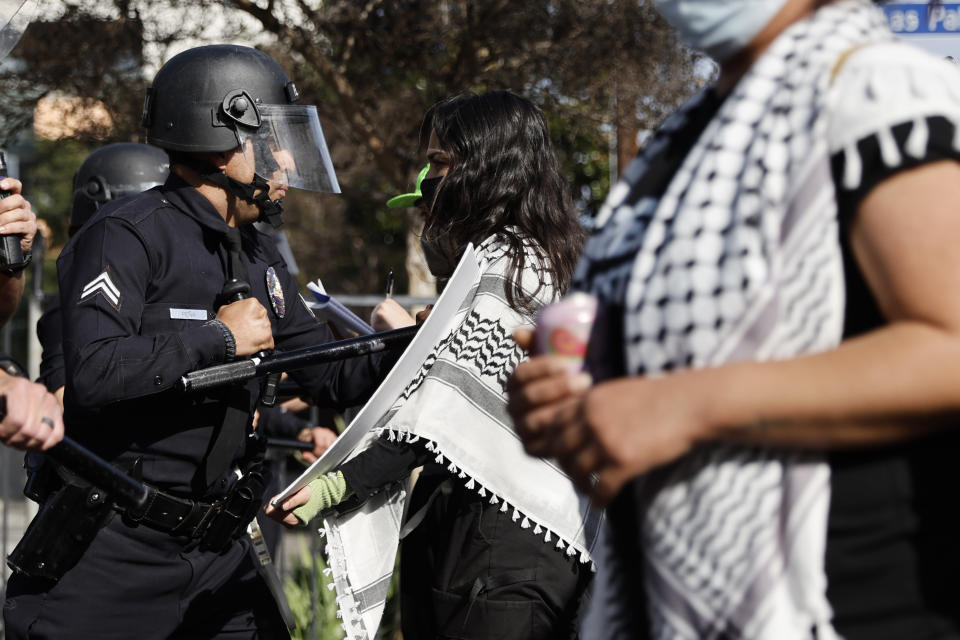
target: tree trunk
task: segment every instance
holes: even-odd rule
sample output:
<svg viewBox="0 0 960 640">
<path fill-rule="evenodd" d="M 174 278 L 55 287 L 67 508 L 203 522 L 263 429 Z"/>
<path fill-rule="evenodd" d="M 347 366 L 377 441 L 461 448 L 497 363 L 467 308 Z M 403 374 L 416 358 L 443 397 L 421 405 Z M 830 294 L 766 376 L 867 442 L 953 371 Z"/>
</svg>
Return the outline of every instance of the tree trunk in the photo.
<svg viewBox="0 0 960 640">
<path fill-rule="evenodd" d="M 406 214 L 407 220 L 407 230 L 406 237 L 407 255 L 405 265 L 409 280 L 409 296 L 432 297 L 436 296 L 436 279 L 430 272 L 420 245 L 420 238 L 423 228 L 423 222 L 422 217 L 416 209 L 408 209 Z"/>
</svg>

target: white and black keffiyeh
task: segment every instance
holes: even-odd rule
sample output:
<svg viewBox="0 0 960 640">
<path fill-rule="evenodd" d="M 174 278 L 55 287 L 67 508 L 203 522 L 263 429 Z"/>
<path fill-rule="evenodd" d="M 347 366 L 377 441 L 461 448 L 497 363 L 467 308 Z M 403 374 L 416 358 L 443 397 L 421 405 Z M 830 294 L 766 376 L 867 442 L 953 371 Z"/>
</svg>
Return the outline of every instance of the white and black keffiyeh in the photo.
<svg viewBox="0 0 960 640">
<path fill-rule="evenodd" d="M 702 96 L 674 114 L 612 192 L 599 215 L 574 285 L 622 308 L 626 374 L 656 376 L 677 369 L 709 367 L 738 361 L 786 359 L 835 347 L 842 337 L 845 293 L 832 169 L 844 178 L 844 189 L 854 191 L 862 182 L 862 140 L 879 138 L 884 162 L 893 167 L 923 153 L 929 139 L 926 117 L 949 112 L 960 122 L 955 80 L 940 87 L 925 71 L 910 79 L 917 64 L 904 63 L 903 45 L 894 44 L 882 12 L 865 0 L 845 0 L 827 5 L 786 30 L 750 69 L 704 130 L 659 199 L 634 192 L 649 163 L 684 125 Z M 634 521 L 622 531 L 611 515 L 596 554 L 598 573 L 584 638 L 824 640 L 833 637 L 823 562 L 831 475 L 827 464 L 817 455 L 718 445 L 704 446 L 674 464 L 634 483 Z M 635 576 L 643 586 L 648 629 L 631 628 L 638 602 L 625 585 Z M 641 567 L 625 564 L 622 544 L 635 546 Z M 901 136 L 891 128 L 900 123 L 912 123 Z M 864 46 L 884 53 L 859 53 Z"/>
<path fill-rule="evenodd" d="M 601 514 L 576 492 L 569 478 L 551 462 L 527 456 L 507 414 L 505 388 L 507 378 L 524 355 L 510 337 L 515 327 L 531 324 L 531 319 L 516 312 L 507 304 L 506 291 L 512 286 L 506 245 L 490 239 L 477 248 L 482 273 L 441 340 L 389 412 L 378 421 L 375 430 L 406 442 L 420 442 L 466 486 L 505 512 L 511 512 L 514 522 L 560 552 L 577 558 L 584 563 L 592 563 L 591 552 L 598 538 Z M 333 580 L 347 638 L 368 640 L 375 637 L 393 570 L 406 494 L 401 488 L 392 488 L 374 495 L 357 511 L 338 516 L 329 513 L 323 518 Z M 530 251 L 522 280 L 525 291 L 536 291 L 538 258 Z M 551 301 L 553 290 L 549 286 L 537 294 L 540 304 Z"/>
</svg>

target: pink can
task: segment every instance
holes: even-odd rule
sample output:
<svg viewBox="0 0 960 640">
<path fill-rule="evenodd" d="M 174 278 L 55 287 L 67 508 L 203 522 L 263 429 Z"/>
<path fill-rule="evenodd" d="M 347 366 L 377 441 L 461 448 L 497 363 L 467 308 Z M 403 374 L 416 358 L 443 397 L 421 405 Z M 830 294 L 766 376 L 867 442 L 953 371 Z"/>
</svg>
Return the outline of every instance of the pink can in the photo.
<svg viewBox="0 0 960 640">
<path fill-rule="evenodd" d="M 566 360 L 571 372 L 582 371 L 591 332 L 597 311 L 597 299 L 590 295 L 580 292 L 574 292 L 555 303 L 543 306 L 538 313 L 534 341 L 534 353 L 538 355 L 551 355 L 560 357 Z"/>
</svg>

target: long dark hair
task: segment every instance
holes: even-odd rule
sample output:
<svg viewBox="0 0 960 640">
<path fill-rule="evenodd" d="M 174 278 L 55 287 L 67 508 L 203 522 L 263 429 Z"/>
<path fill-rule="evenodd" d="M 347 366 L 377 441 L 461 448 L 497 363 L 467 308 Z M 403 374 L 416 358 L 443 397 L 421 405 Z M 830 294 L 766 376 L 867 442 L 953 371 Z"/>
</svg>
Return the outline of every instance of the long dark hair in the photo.
<svg viewBox="0 0 960 640">
<path fill-rule="evenodd" d="M 532 298 L 545 284 L 543 271 L 536 291 L 523 291 L 520 280 L 526 262 L 524 244 L 533 248 L 558 292 L 565 291 L 571 280 L 573 269 L 583 244 L 584 232 L 573 211 L 570 195 L 561 173 L 545 119 L 539 108 L 527 99 L 507 91 L 493 91 L 480 94 L 467 93 L 443 100 L 429 109 L 421 126 L 421 140 L 425 142 L 433 131 L 450 158 L 449 170 L 439 188 L 431 210 L 425 216 L 424 237 L 446 239 L 459 256 L 469 242 L 478 243 L 495 234 L 510 247 L 513 287 L 507 290 L 508 303 L 515 309 L 531 313 L 536 306 Z"/>
</svg>

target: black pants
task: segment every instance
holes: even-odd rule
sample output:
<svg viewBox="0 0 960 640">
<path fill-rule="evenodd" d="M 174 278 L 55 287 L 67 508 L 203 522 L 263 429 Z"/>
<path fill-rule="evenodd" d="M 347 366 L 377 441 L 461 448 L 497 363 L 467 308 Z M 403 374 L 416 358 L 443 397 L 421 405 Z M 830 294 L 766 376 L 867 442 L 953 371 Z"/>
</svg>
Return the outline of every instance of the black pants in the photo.
<svg viewBox="0 0 960 640">
<path fill-rule="evenodd" d="M 141 640 L 175 638 L 185 639 L 214 638 L 222 639 L 289 638 L 265 583 L 258 575 L 250 557 L 247 540 L 236 541 L 221 554 L 200 551 L 182 540 L 142 527 L 130 528 L 115 517 L 96 537 L 78 564 L 55 583 L 15 574 L 9 582 L 4 610 L 6 640 L 45 639 L 97 640 L 137 638 Z"/>
<path fill-rule="evenodd" d="M 543 534 L 535 535 L 512 520 L 512 509 L 505 513 L 453 479 L 436 495 L 423 522 L 404 540 L 401 549 L 401 611 L 404 637 L 413 639 L 452 638 L 467 640 L 553 640 L 576 637 L 576 624 L 581 601 L 591 578 L 590 566 L 580 564 L 578 556 L 568 556 L 543 540 Z M 418 482 L 411 504 L 411 514 L 421 507 L 445 477 L 425 471 Z"/>
</svg>

